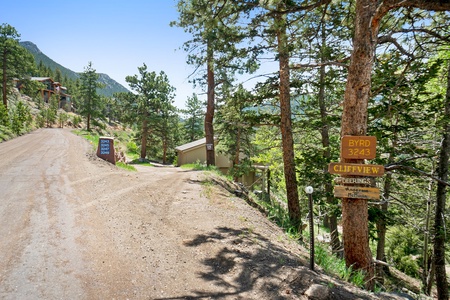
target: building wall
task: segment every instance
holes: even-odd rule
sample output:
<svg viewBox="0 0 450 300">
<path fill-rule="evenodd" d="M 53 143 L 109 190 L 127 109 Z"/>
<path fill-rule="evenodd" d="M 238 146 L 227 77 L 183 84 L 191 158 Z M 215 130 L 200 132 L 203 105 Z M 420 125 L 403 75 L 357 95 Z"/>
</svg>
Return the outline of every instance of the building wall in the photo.
<svg viewBox="0 0 450 300">
<path fill-rule="evenodd" d="M 178 166 L 182 166 L 181 165 L 194 163 L 198 161 L 200 161 L 200 163 L 205 163 L 206 161 L 206 151 L 204 146 L 195 149 L 191 149 L 183 152 L 179 151 L 178 154 Z"/>
<path fill-rule="evenodd" d="M 206 164 L 206 144 L 201 145 L 201 146 L 183 151 L 178 151 L 178 166 L 195 163 L 198 161 L 202 164 Z M 227 174 L 228 170 L 232 167 L 232 162 L 224 154 L 216 153 L 216 166 L 223 174 Z M 254 183 L 255 179 L 255 173 L 251 171 L 251 173 L 243 176 L 239 178 L 239 182 L 241 182 L 245 185 L 249 187 Z"/>
<path fill-rule="evenodd" d="M 198 161 L 203 164 L 207 163 L 206 162 L 206 145 L 199 146 L 200 147 L 183 151 L 178 151 L 178 166 L 194 163 Z M 220 170 L 224 169 L 228 170 L 232 166 L 231 162 L 225 155 L 216 153 L 216 165 Z"/>
</svg>

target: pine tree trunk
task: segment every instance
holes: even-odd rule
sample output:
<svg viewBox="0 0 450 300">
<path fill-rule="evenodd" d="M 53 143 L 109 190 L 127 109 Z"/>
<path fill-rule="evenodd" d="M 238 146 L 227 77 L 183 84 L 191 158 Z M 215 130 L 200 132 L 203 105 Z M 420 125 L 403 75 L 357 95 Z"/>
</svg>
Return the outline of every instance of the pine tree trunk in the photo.
<svg viewBox="0 0 450 300">
<path fill-rule="evenodd" d="M 377 236 L 377 243 L 376 258 L 377 260 L 386 262 L 385 248 L 386 242 L 386 237 L 387 227 L 385 218 L 388 210 L 388 202 L 383 202 L 379 208 L 381 213 L 376 222 Z M 392 176 L 391 174 L 387 174 L 385 180 L 383 195 L 383 199 L 389 199 L 391 190 L 391 186 Z M 379 281 L 384 283 L 384 275 L 386 271 L 390 271 L 388 267 L 383 265 L 376 265 L 376 273 Z"/>
<path fill-rule="evenodd" d="M 146 151 L 148 132 L 148 111 L 145 111 L 144 116 L 142 123 L 141 138 L 141 146 L 140 161 L 144 161 L 146 157 Z"/>
<path fill-rule="evenodd" d="M 167 160 L 167 150 L 168 146 L 167 145 L 167 141 L 163 141 L 163 164 L 166 164 Z"/>
<path fill-rule="evenodd" d="M 320 67 L 320 85 L 318 97 L 322 124 L 321 130 L 320 130 L 323 149 L 323 156 L 328 164 L 331 160 L 330 142 L 329 135 L 329 127 L 327 119 L 327 115 L 325 100 L 325 88 L 324 84 L 325 80 L 325 66 Z M 338 254 L 341 249 L 341 244 L 339 238 L 339 234 L 337 224 L 337 217 L 334 213 L 326 216 L 326 224 L 330 231 L 331 242 L 331 246 L 333 253 Z M 335 205 L 335 199 L 333 196 L 333 187 L 330 179 L 325 182 L 325 189 L 326 199 L 327 203 L 331 205 Z M 327 166 L 325 166 L 324 171 L 326 174 L 327 170 Z"/>
<path fill-rule="evenodd" d="M 431 268 L 430 268 L 429 239 L 431 212 L 431 205 L 433 186 L 434 181 L 431 178 L 429 182 L 429 187 L 428 191 L 429 193 L 426 205 L 426 209 L 425 226 L 424 234 L 423 259 L 423 263 L 422 270 L 423 268 L 422 281 L 422 290 L 426 295 L 430 295 L 431 286 L 428 290 L 428 279 Z M 433 165 L 433 169 L 435 169 L 434 164 Z"/>
<path fill-rule="evenodd" d="M 234 166 L 238 166 L 240 161 L 240 139 L 241 131 L 239 127 L 238 126 L 236 140 L 236 144 L 235 155 L 233 164 Z M 238 182 L 239 178 L 236 174 L 234 177 L 234 181 L 237 182 Z"/>
<path fill-rule="evenodd" d="M 446 230 L 445 226 L 446 192 L 446 185 L 439 181 L 437 185 L 436 200 L 435 222 L 434 229 L 434 254 L 435 264 L 436 284 L 438 296 L 438 299 L 443 300 L 449 299 L 449 295 L 445 264 L 445 244 Z M 439 179 L 446 182 L 448 178 L 448 172 L 450 152 L 450 124 L 449 120 L 450 116 L 450 62 L 448 66 L 447 83 L 447 91 L 445 101 L 444 103 L 445 107 L 443 126 L 443 137 L 439 159 L 438 174 Z"/>
<path fill-rule="evenodd" d="M 367 110 L 371 86 L 371 74 L 373 63 L 378 31 L 378 20 L 373 20 L 376 10 L 377 1 L 363 0 L 356 1 L 356 9 L 355 32 L 353 41 L 354 45 L 350 63 L 346 86 L 343 107 L 343 111 L 341 129 L 341 135 L 366 135 L 367 129 Z M 367 200 L 361 199 L 352 199 L 342 198 L 342 205 L 343 232 L 344 250 L 344 256 L 347 266 L 353 266 L 354 269 L 363 270 L 366 272 L 367 289 L 372 289 L 374 283 L 373 279 L 374 269 L 372 262 L 372 255 L 369 247 L 368 224 L 368 207 Z M 343 159 L 341 156 L 341 162 L 346 163 L 363 163 L 363 160 L 357 160 Z"/>
<path fill-rule="evenodd" d="M 2 73 L 3 71 L 2 78 L 2 90 L 3 104 L 5 107 L 7 112 L 7 51 L 8 50 L 4 49 L 3 54 L 3 63 L 2 61 L 3 66 L 2 66 L 3 68 Z"/>
<path fill-rule="evenodd" d="M 292 129 L 290 95 L 289 54 L 286 31 L 286 24 L 284 18 L 278 14 L 276 15 L 277 31 L 277 36 L 279 60 L 279 74 L 280 78 L 279 93 L 281 120 L 280 126 L 282 139 L 282 146 L 284 169 L 285 180 L 287 195 L 289 216 L 293 226 L 300 231 L 301 216 L 295 167 L 294 145 Z"/>
<path fill-rule="evenodd" d="M 88 113 L 87 118 L 87 131 L 90 131 L 90 127 L 91 115 L 92 114 Z"/>
<path fill-rule="evenodd" d="M 207 166 L 215 165 L 214 134 L 213 123 L 215 107 L 215 93 L 214 64 L 213 51 L 211 47 L 208 42 L 207 51 L 207 84 L 208 88 L 207 93 L 207 107 L 205 117 L 205 129 L 206 145 L 209 145 L 210 149 L 206 148 L 206 156 Z"/>
</svg>

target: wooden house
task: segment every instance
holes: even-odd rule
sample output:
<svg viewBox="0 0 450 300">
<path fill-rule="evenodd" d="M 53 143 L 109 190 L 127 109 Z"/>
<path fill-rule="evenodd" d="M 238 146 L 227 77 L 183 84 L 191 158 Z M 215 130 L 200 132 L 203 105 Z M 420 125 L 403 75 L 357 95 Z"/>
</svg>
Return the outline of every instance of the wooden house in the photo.
<svg viewBox="0 0 450 300">
<path fill-rule="evenodd" d="M 72 104 L 71 101 L 71 96 L 67 92 L 67 88 L 61 85 L 61 83 L 53 81 L 50 77 L 31 77 L 31 81 L 36 81 L 41 83 L 45 86 L 40 90 L 40 94 L 43 100 L 48 104 L 50 99 L 52 95 L 58 95 L 59 97 L 58 102 L 59 100 L 58 107 L 62 108 L 68 111 L 71 111 Z"/>
</svg>

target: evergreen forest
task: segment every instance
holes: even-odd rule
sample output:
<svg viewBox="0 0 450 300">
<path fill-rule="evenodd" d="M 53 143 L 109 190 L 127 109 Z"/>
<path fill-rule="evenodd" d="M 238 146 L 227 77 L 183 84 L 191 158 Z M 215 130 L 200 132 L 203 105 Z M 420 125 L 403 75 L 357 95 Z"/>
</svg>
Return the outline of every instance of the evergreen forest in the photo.
<svg viewBox="0 0 450 300">
<path fill-rule="evenodd" d="M 187 54 L 187 62 L 195 71 L 189 79 L 194 86 L 202 89 L 205 94 L 188 97 L 182 110 L 174 106 L 174 97 L 176 92 L 164 70 L 152 70 L 151 61 L 136 68 L 136 73 L 125 78 L 132 92 L 119 92 L 107 98 L 97 92 L 102 87 L 92 62 L 88 63 L 79 78 L 70 78 L 42 63 L 36 64 L 31 54 L 19 44 L 20 35 L 9 23 L 0 26 L 0 59 L 3 99 L 0 109 L 0 140 L 5 140 L 41 127 L 63 126 L 82 127 L 89 131 L 101 132 L 110 127 L 126 129 L 133 138 L 126 145 L 136 153 L 136 159 L 156 161 L 165 164 L 177 164 L 175 147 L 203 138 L 213 147 L 207 151 L 206 167 L 214 166 L 216 153 L 223 153 L 234 163 L 228 175 L 233 181 L 263 166 L 269 188 L 258 181 L 244 188 L 267 215 L 301 243 L 307 244 L 309 235 L 305 230 L 310 212 L 305 186 L 313 186 L 314 221 L 328 241 L 321 246 L 329 255 L 343 260 L 348 268 L 363 275 L 362 286 L 370 290 L 386 290 L 395 269 L 419 281 L 421 294 L 430 295 L 435 288 L 438 299 L 448 299 L 449 229 L 448 175 L 450 150 L 450 1 L 388 0 L 381 1 L 361 0 L 317 0 L 313 1 L 287 0 L 179 0 L 176 7 L 180 16 L 169 25 L 184 29 L 192 38 L 179 44 Z M 329 163 L 380 165 L 384 167 L 384 175 L 373 178 L 380 197 L 375 199 L 335 197 L 336 175 L 329 172 Z M 350 159 L 341 155 L 342 136 L 371 136 L 376 138 L 376 156 L 372 159 Z M 61 108 L 56 96 L 44 103 L 37 92 L 42 86 L 28 78 L 48 76 L 66 86 L 72 97 L 72 110 Z M 17 91 L 17 78 L 24 86 Z"/>
</svg>

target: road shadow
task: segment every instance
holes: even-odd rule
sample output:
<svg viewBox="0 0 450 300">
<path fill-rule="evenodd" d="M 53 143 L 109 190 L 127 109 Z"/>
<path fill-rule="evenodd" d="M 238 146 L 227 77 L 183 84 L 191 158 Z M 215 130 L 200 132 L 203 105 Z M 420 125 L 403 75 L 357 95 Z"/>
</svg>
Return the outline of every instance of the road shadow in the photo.
<svg viewBox="0 0 450 300">
<path fill-rule="evenodd" d="M 281 243 L 273 243 L 267 238 L 249 228 L 242 228 L 238 229 L 227 227 L 217 227 L 214 231 L 204 234 L 199 234 L 192 239 L 183 241 L 183 245 L 187 247 L 200 247 L 205 244 L 212 243 L 219 243 L 224 246 L 214 255 L 206 258 L 201 261 L 207 271 L 200 271 L 195 274 L 211 284 L 212 290 L 220 290 L 220 292 L 209 292 L 193 289 L 189 294 L 175 297 L 159 298 L 159 300 L 182 299 L 270 299 L 276 300 L 295 299 L 304 294 L 311 285 L 316 284 L 329 287 L 330 293 L 328 299 L 371 299 L 362 295 L 356 295 L 344 287 L 328 282 L 320 272 L 310 270 L 307 266 L 309 261 L 304 258 L 294 254 L 283 247 Z"/>
<path fill-rule="evenodd" d="M 270 299 L 288 299 L 282 294 L 286 291 L 279 291 L 279 284 L 284 281 L 281 277 L 283 268 L 294 268 L 304 263 L 299 258 L 274 244 L 267 238 L 255 232 L 250 228 L 246 228 L 236 229 L 228 227 L 218 227 L 215 231 L 198 235 L 194 238 L 183 243 L 187 247 L 199 247 L 204 244 L 211 243 L 220 243 L 225 245 L 213 256 L 203 259 L 202 262 L 205 267 L 206 271 L 197 272 L 197 276 L 201 277 L 205 281 L 210 282 L 212 286 L 219 287 L 224 292 L 216 293 L 210 293 L 198 290 L 192 290 L 190 295 L 186 295 L 174 298 L 163 298 L 166 299 L 203 299 L 207 298 L 216 299 L 237 297 L 256 288 L 258 289 L 258 295 L 264 294 L 270 297 Z"/>
</svg>

